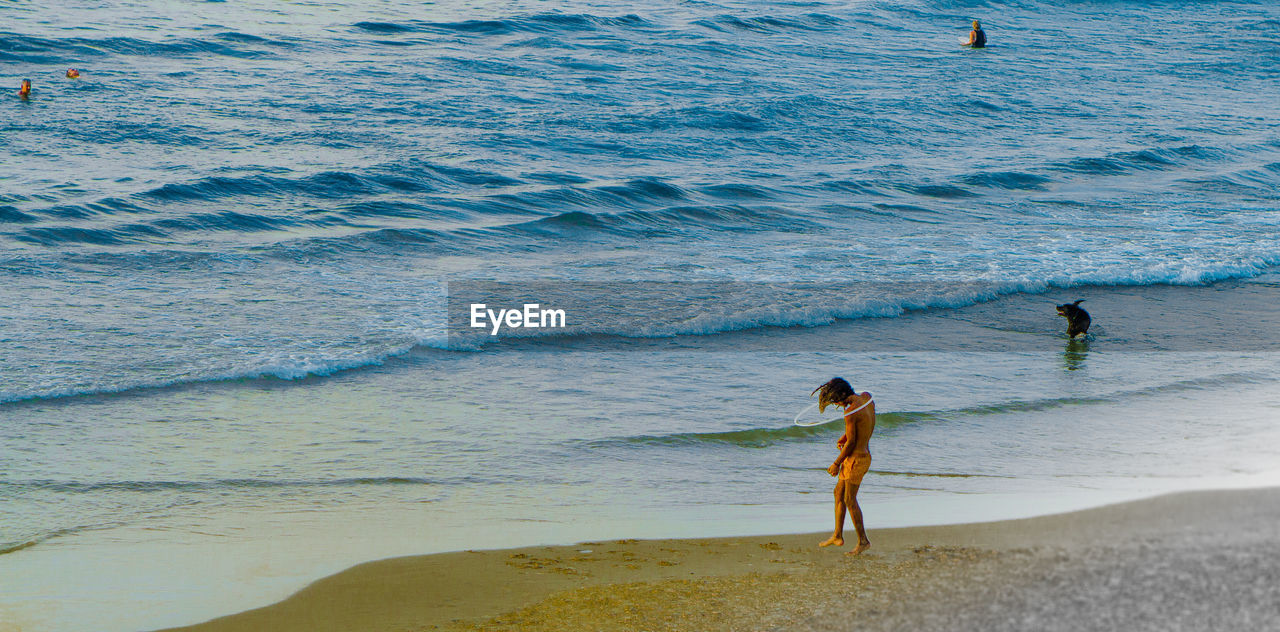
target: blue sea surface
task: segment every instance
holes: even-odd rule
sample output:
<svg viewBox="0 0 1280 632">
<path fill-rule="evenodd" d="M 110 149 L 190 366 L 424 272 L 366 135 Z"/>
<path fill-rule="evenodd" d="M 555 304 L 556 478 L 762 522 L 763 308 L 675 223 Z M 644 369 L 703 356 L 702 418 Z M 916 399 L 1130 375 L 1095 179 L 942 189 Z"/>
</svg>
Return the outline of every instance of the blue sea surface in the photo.
<svg viewBox="0 0 1280 632">
<path fill-rule="evenodd" d="M 810 389 L 837 373 L 876 393 L 881 422 L 865 492 L 871 527 L 1010 516 L 1266 475 L 1276 467 L 1279 365 L 1274 350 L 1280 280 L 1280 6 L 1270 2 L 665 1 L 199 2 L 10 2 L 0 8 L 0 338 L 0 615 L 24 630 L 132 630 L 188 623 L 278 599 L 319 575 L 380 556 L 592 538 L 824 530 L 829 519 L 827 466 L 839 429 L 789 425 Z M 451 333 L 449 295 L 491 283 L 526 284 L 537 300 L 647 305 L 661 283 L 674 303 L 581 322 L 571 332 L 527 332 L 505 344 Z M 1052 305 L 1083 297 L 1097 327 L 1083 347 L 1067 343 Z M 982 20 L 991 46 L 979 51 L 958 46 L 973 18 Z M 1163 326 L 1185 332 L 1212 322 L 1200 339 L 1161 348 Z M 863 343 L 929 339 L 925 350 Z M 982 353 L 988 335 L 1001 336 L 1006 352 Z M 19 100 L 17 82 L 30 77 L 35 92 Z"/>
</svg>

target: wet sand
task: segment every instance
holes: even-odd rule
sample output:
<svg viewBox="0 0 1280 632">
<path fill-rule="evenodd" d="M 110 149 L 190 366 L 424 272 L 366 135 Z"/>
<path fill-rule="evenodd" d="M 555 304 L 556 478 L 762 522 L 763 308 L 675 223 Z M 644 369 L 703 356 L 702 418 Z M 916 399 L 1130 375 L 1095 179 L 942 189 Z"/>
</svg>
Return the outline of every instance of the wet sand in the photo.
<svg viewBox="0 0 1280 632">
<path fill-rule="evenodd" d="M 1075 630 L 1260 630 L 1280 627 L 1280 488 L 1186 493 L 1066 514 L 1014 521 L 870 531 L 873 549 L 856 558 L 844 555 L 854 539 L 850 528 L 845 549 L 816 547 L 825 534 L 644 541 L 627 540 L 407 557 L 366 563 L 316 582 L 281 603 L 180 629 L 203 632 L 259 631 L 578 630 Z"/>
</svg>

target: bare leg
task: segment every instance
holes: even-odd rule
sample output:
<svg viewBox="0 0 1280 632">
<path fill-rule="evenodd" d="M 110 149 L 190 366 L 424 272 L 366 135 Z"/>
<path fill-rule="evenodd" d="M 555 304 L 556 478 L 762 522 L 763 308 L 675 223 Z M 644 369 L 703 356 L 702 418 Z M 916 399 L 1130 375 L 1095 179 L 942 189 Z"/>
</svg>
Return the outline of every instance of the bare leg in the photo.
<svg viewBox="0 0 1280 632">
<path fill-rule="evenodd" d="M 852 519 L 856 530 L 859 542 L 855 549 L 846 554 L 851 555 L 857 555 L 870 548 L 870 543 L 865 531 L 861 509 L 856 500 L 856 496 L 859 486 L 846 483 L 844 491 L 844 504 L 847 508 Z"/>
<path fill-rule="evenodd" d="M 835 514 L 835 529 L 832 536 L 819 544 L 820 547 L 835 546 L 842 546 L 844 543 L 843 535 L 844 519 L 844 515 L 846 511 L 845 498 L 845 482 L 839 479 L 834 490 Z"/>
</svg>

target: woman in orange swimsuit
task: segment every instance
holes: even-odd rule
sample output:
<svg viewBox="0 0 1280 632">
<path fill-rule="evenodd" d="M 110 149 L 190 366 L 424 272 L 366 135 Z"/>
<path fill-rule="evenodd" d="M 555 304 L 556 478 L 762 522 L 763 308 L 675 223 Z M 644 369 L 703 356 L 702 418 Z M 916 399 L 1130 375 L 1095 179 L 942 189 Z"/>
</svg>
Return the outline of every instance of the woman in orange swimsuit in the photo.
<svg viewBox="0 0 1280 632">
<path fill-rule="evenodd" d="M 857 555 L 869 548 L 870 543 L 866 535 L 862 514 L 856 498 L 861 481 L 868 470 L 871 460 L 868 444 L 875 427 L 875 409 L 871 394 L 867 392 L 860 394 L 855 393 L 849 383 L 842 378 L 836 377 L 813 391 L 819 394 L 819 410 L 823 410 L 828 405 L 838 405 L 845 408 L 845 433 L 836 443 L 841 452 L 828 469 L 828 474 L 839 477 L 834 490 L 835 508 L 835 530 L 830 538 L 819 544 L 823 547 L 843 545 L 844 516 L 847 511 L 854 523 L 859 542 L 850 555 Z"/>
</svg>

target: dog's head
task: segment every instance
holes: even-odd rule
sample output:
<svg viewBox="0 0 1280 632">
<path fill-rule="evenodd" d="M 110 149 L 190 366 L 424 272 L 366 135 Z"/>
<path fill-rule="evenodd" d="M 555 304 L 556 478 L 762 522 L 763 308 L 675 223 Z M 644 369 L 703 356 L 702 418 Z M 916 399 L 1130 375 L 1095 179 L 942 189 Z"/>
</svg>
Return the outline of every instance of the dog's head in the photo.
<svg viewBox="0 0 1280 632">
<path fill-rule="evenodd" d="M 1083 299 L 1081 299 L 1069 304 L 1058 305 L 1056 308 L 1058 314 L 1067 318 L 1070 319 L 1074 317 L 1084 310 L 1078 307 L 1079 303 L 1083 302 Z"/>
</svg>

